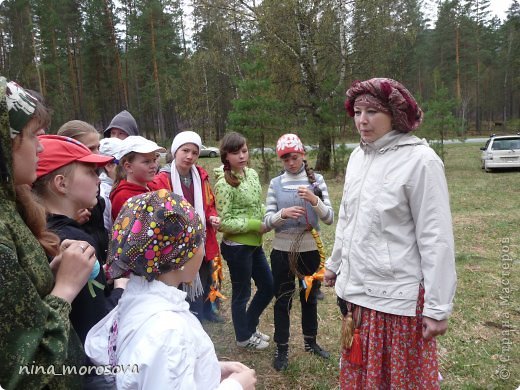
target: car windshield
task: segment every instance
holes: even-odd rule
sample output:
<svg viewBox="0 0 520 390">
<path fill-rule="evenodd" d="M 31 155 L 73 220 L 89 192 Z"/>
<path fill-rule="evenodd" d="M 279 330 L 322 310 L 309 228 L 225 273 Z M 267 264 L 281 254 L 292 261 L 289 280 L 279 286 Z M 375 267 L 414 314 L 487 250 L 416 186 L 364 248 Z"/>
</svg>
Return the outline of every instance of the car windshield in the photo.
<svg viewBox="0 0 520 390">
<path fill-rule="evenodd" d="M 494 140 L 492 147 L 492 150 L 505 150 L 520 149 L 520 138 L 512 138 L 508 139 L 498 139 Z"/>
</svg>

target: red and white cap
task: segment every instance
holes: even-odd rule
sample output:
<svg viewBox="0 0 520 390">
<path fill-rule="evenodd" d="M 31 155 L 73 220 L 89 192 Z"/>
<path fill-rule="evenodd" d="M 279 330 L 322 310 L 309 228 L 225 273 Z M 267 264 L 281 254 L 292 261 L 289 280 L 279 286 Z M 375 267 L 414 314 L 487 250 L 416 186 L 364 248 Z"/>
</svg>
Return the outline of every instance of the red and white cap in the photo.
<svg viewBox="0 0 520 390">
<path fill-rule="evenodd" d="M 41 135 L 38 138 L 43 147 L 43 151 L 38 154 L 38 158 L 37 177 L 39 178 L 73 162 L 93 163 L 100 167 L 105 165 L 113 160 L 113 157 L 94 154 L 84 145 L 77 140 L 67 137 L 56 135 Z"/>
<path fill-rule="evenodd" d="M 294 134 L 289 133 L 283 135 L 278 139 L 276 147 L 277 156 L 281 157 L 284 155 L 291 153 L 299 153 L 304 154 L 305 150 L 303 145 L 299 137 Z"/>
</svg>

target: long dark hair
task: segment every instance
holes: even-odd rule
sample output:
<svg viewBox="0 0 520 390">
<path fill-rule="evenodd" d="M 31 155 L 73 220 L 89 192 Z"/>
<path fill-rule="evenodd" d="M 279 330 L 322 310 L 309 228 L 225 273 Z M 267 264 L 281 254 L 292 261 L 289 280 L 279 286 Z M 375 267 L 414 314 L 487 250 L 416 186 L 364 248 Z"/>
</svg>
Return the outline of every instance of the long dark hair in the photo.
<svg viewBox="0 0 520 390">
<path fill-rule="evenodd" d="M 229 153 L 233 153 L 239 151 L 247 142 L 246 138 L 240 134 L 236 132 L 229 132 L 221 139 L 219 151 L 220 149 L 221 160 L 224 165 L 224 175 L 226 182 L 230 185 L 237 188 L 240 184 L 240 180 L 234 174 L 231 169 L 227 156 Z"/>
<path fill-rule="evenodd" d="M 306 159 L 303 160 L 304 166 L 305 172 L 306 172 L 309 183 L 311 184 L 313 189 L 313 193 L 317 196 L 323 201 L 323 196 L 322 191 L 319 186 L 315 177 L 313 168 L 309 167 Z"/>
</svg>

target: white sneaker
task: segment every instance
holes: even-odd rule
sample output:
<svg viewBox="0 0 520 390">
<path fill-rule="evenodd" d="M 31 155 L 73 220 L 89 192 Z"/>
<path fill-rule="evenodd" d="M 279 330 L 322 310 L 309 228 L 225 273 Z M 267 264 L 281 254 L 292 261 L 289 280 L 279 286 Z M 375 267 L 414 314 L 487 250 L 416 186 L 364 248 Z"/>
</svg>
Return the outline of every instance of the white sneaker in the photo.
<svg viewBox="0 0 520 390">
<path fill-rule="evenodd" d="M 270 340 L 270 336 L 261 332 L 257 329 L 256 330 L 254 334 L 254 335 L 258 337 L 264 341 L 268 342 Z"/>
<path fill-rule="evenodd" d="M 268 347 L 269 345 L 270 344 L 259 337 L 255 334 L 253 334 L 250 338 L 250 339 L 240 342 L 236 342 L 237 346 L 244 348 L 248 348 L 253 349 L 262 350 Z"/>
</svg>

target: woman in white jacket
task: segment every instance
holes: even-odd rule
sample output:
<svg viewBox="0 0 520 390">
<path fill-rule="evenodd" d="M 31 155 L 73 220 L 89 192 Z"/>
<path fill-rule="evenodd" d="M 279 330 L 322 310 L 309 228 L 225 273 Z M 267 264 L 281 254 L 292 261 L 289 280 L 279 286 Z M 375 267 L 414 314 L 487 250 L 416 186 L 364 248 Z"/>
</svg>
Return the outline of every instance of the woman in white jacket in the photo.
<svg viewBox="0 0 520 390">
<path fill-rule="evenodd" d="M 378 78 L 354 83 L 347 92 L 346 108 L 349 115 L 353 117 L 361 138 L 360 146 L 353 151 L 348 163 L 333 252 L 326 264 L 325 283 L 334 285 L 343 315 L 343 349 L 341 359 L 340 386 L 344 389 L 385 388 L 415 388 L 430 389 L 439 387 L 435 336 L 446 333 L 456 286 L 453 234 L 448 192 L 442 162 L 426 142 L 409 134 L 421 124 L 423 115 L 414 98 L 402 84 L 394 80 Z"/>
<path fill-rule="evenodd" d="M 85 345 L 86 353 L 102 372 L 114 374 L 118 389 L 211 389 L 230 390 L 253 389 L 256 381 L 255 371 L 237 362 L 218 362 L 213 344 L 195 316 L 189 310 L 189 304 L 185 301 L 186 293 L 178 289 L 179 284 L 192 282 L 200 267 L 204 251 L 204 231 L 200 218 L 192 206 L 183 198 L 166 190 L 159 190 L 138 195 L 129 199 L 114 222 L 107 264 L 107 277 L 114 278 L 130 274 L 128 285 L 117 307 L 89 331 Z"/>
</svg>

